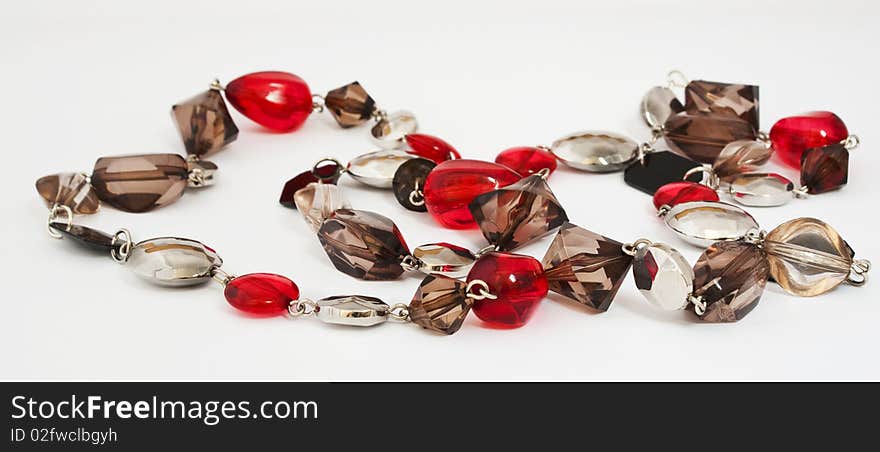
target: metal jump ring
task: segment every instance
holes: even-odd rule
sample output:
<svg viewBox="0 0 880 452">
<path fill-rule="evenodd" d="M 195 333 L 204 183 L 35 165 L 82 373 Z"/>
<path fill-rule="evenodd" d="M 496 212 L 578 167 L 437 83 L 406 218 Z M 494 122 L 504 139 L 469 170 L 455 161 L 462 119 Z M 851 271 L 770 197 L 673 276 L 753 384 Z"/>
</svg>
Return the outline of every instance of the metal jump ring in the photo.
<svg viewBox="0 0 880 452">
<path fill-rule="evenodd" d="M 111 247 L 110 254 L 114 261 L 121 263 L 125 263 L 127 260 L 131 251 L 133 244 L 132 238 L 130 232 L 124 228 L 117 231 L 114 235 L 111 241 Z"/>
<path fill-rule="evenodd" d="M 409 312 L 409 307 L 405 304 L 399 303 L 393 305 L 388 309 L 387 314 L 390 318 L 395 320 L 402 321 L 408 321 L 410 313 Z"/>
<path fill-rule="evenodd" d="M 653 244 L 649 239 L 640 238 L 633 242 L 622 245 L 623 252 L 631 256 L 635 255 L 637 250 L 645 246 L 649 246 Z"/>
<path fill-rule="evenodd" d="M 488 284 L 485 281 L 476 279 L 468 282 L 465 292 L 467 297 L 476 300 L 481 300 L 485 299 L 492 300 L 496 300 L 498 297 L 490 292 Z M 470 291 L 475 287 L 478 287 L 478 292 L 475 293 Z"/>
<path fill-rule="evenodd" d="M 686 172 L 682 178 L 683 181 L 688 181 L 689 177 L 695 174 L 703 174 L 704 176 L 705 185 L 715 190 L 719 189 L 720 183 L 720 179 L 710 166 L 702 165 L 697 167 L 692 168 Z"/>
<path fill-rule="evenodd" d="M 70 231 L 73 225 L 73 213 L 71 208 L 65 205 L 58 204 L 54 204 L 50 210 L 47 220 L 46 226 L 48 234 L 52 237 L 58 239 L 63 238 L 62 234 L 55 230 L 52 226 L 53 223 L 60 218 L 59 213 L 64 213 L 64 221 L 66 225 L 65 231 Z"/>
<path fill-rule="evenodd" d="M 296 318 L 305 316 L 309 316 L 317 312 L 318 308 L 317 304 L 313 301 L 309 299 L 300 299 L 298 300 L 292 300 L 288 305 L 288 313 L 292 318 Z"/>
<path fill-rule="evenodd" d="M 673 87 L 683 88 L 687 86 L 690 81 L 681 70 L 673 70 L 667 73 L 667 77 L 668 87 L 672 88 Z"/>
</svg>

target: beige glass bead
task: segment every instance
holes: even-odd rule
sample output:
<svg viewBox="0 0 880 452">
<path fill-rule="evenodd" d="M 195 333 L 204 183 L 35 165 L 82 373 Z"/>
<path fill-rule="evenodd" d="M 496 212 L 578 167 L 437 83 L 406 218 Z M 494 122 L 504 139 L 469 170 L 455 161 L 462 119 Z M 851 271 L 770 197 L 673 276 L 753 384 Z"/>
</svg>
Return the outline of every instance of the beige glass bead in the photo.
<svg viewBox="0 0 880 452">
<path fill-rule="evenodd" d="M 798 218 L 782 224 L 767 234 L 764 245 L 770 265 L 770 273 L 779 285 L 788 292 L 800 296 L 814 296 L 827 292 L 845 281 L 849 274 L 853 261 L 852 252 L 846 243 L 834 229 L 822 221 L 812 218 Z"/>
<path fill-rule="evenodd" d="M 351 206 L 339 187 L 334 184 L 310 183 L 305 187 L 297 191 L 294 195 L 294 201 L 298 210 L 303 216 L 308 225 L 317 233 L 325 219 L 329 218 L 337 209 L 350 209 Z"/>
</svg>

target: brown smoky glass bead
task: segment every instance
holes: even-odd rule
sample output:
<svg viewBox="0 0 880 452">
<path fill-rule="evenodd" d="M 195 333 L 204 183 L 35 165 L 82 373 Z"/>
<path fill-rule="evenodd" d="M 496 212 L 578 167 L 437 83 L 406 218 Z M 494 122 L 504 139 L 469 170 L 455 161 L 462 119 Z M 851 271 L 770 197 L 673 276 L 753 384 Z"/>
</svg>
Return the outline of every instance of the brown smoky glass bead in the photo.
<svg viewBox="0 0 880 452">
<path fill-rule="evenodd" d="M 487 241 L 495 246 L 496 251 L 509 251 L 549 234 L 568 221 L 567 215 L 543 178 L 539 175 L 532 175 L 505 187 L 478 196 L 469 204 L 469 209 Z"/>
<path fill-rule="evenodd" d="M 70 225 L 59 222 L 52 222 L 49 226 L 63 235 L 72 239 L 85 248 L 91 250 L 108 254 L 113 249 L 114 243 L 114 236 L 99 230 L 84 226 L 74 224 Z"/>
<path fill-rule="evenodd" d="M 849 275 L 853 261 L 853 251 L 836 230 L 826 223 L 814 218 L 798 218 L 782 224 L 771 231 L 765 237 L 764 246 L 770 266 L 770 273 L 775 281 L 786 291 L 797 296 L 816 296 L 831 290 L 846 280 Z"/>
<path fill-rule="evenodd" d="M 713 163 L 713 170 L 717 176 L 723 179 L 727 179 L 742 173 L 749 172 L 756 170 L 758 166 L 767 162 L 773 154 L 773 150 L 769 145 L 759 141 L 749 140 L 739 140 L 730 143 L 723 148 L 716 159 Z"/>
<path fill-rule="evenodd" d="M 450 335 L 459 330 L 470 310 L 473 302 L 466 294 L 466 282 L 440 275 L 429 275 L 422 281 L 409 306 L 409 313 L 411 321 L 426 329 L 440 333 Z"/>
<path fill-rule="evenodd" d="M 388 218 L 372 212 L 349 209 L 339 209 L 323 222 L 317 234 L 324 249 L 334 266 L 340 271 L 356 278 L 367 280 L 389 280 L 398 278 L 404 270 L 400 263 L 410 252 L 396 225 Z"/>
<path fill-rule="evenodd" d="M 756 130 L 750 123 L 739 118 L 698 112 L 696 113 L 683 112 L 670 117 L 664 126 L 666 141 L 672 149 L 693 160 L 703 163 L 714 163 L 721 152 L 729 143 L 739 140 L 755 140 L 757 135 Z"/>
<path fill-rule="evenodd" d="M 715 323 L 735 322 L 746 316 L 757 304 L 760 299 L 769 276 L 769 264 L 764 251 L 757 245 L 743 241 L 721 241 L 713 244 L 701 255 L 694 267 L 694 295 L 707 305 L 705 311 L 700 317 L 703 321 Z"/>
<path fill-rule="evenodd" d="M 180 134 L 188 154 L 205 156 L 216 152 L 236 139 L 239 131 L 232 119 L 222 96 L 218 90 L 211 89 L 198 95 L 172 106 L 172 117 L 177 125 Z"/>
<path fill-rule="evenodd" d="M 188 167 L 184 158 L 176 154 L 146 154 L 138 155 L 98 158 L 90 180 L 100 199 L 111 206 L 124 211 L 137 213 L 149 211 L 166 205 L 178 199 L 186 188 L 188 181 Z"/>
<path fill-rule="evenodd" d="M 50 207 L 56 204 L 69 207 L 74 214 L 92 214 L 98 211 L 100 204 L 98 195 L 90 183 L 86 175 L 79 173 L 60 173 L 42 177 L 36 181 L 36 189 L 40 195 Z"/>
<path fill-rule="evenodd" d="M 806 149 L 801 156 L 801 172 L 800 179 L 801 185 L 807 188 L 809 194 L 819 194 L 839 189 L 848 183 L 848 172 L 849 152 L 843 144 L 834 144 L 828 146 Z"/>
<path fill-rule="evenodd" d="M 685 89 L 685 111 L 692 113 L 708 113 L 722 116 L 735 117 L 747 122 L 756 130 L 760 130 L 759 113 L 759 87 L 754 85 L 734 84 L 697 80 L 689 82 Z"/>
<path fill-rule="evenodd" d="M 365 122 L 371 118 L 376 108 L 375 102 L 358 82 L 356 81 L 339 88 L 329 91 L 324 98 L 324 103 L 326 107 L 340 126 L 344 128 L 356 126 Z"/>
<path fill-rule="evenodd" d="M 601 311 L 607 311 L 632 264 L 633 257 L 624 252 L 621 243 L 579 227 L 567 222 L 558 232 L 542 261 L 550 290 L 580 303 Z"/>
</svg>

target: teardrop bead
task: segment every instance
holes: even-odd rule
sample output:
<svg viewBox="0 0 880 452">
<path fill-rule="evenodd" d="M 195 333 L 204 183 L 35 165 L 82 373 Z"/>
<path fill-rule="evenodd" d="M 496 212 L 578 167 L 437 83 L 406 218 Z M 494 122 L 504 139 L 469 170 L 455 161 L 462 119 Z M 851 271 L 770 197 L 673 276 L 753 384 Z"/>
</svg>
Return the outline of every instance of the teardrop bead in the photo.
<svg viewBox="0 0 880 452">
<path fill-rule="evenodd" d="M 84 174 L 78 173 L 60 173 L 42 177 L 36 181 L 36 188 L 41 197 L 46 201 L 47 206 L 51 208 L 55 204 L 62 205 L 70 208 L 74 214 L 92 214 L 98 211 L 100 203 L 97 193 Z"/>
<path fill-rule="evenodd" d="M 846 280 L 850 272 L 853 260 L 850 248 L 840 235 L 828 224 L 813 218 L 798 218 L 782 224 L 768 233 L 765 238 L 764 245 L 770 265 L 770 272 L 776 282 L 789 293 L 800 296 L 813 296 L 828 292 Z"/>
<path fill-rule="evenodd" d="M 693 295 L 706 304 L 705 312 L 699 317 L 704 321 L 715 323 L 735 322 L 746 316 L 757 304 L 760 299 L 769 276 L 769 265 L 765 254 L 757 245 L 741 241 L 715 242 L 701 255 L 694 267 L 694 290 Z"/>
<path fill-rule="evenodd" d="M 268 273 L 252 273 L 233 278 L 225 287 L 224 295 L 230 305 L 247 313 L 258 316 L 275 316 L 284 314 L 288 311 L 288 307 L 291 302 L 299 299 L 299 290 L 296 284 L 284 276 Z"/>
<path fill-rule="evenodd" d="M 169 204 L 180 198 L 188 184 L 188 167 L 184 158 L 176 154 L 145 154 L 114 157 L 102 157 L 96 161 L 91 178 L 92 185 L 102 201 L 120 210 L 137 213 L 146 212 Z"/>
<path fill-rule="evenodd" d="M 394 222 L 388 218 L 372 212 L 350 209 L 339 209 L 323 222 L 318 232 L 318 237 L 333 265 L 340 271 L 356 278 L 367 280 L 389 280 L 398 278 L 404 271 L 400 261 L 410 254 L 407 246 L 400 232 Z"/>
<path fill-rule="evenodd" d="M 310 184 L 296 192 L 294 197 L 297 210 L 303 217 L 306 222 L 313 231 L 317 232 L 325 220 L 331 216 L 337 209 L 350 209 L 351 205 L 344 195 L 341 189 L 336 185 L 332 184 L 314 183 Z"/>
<path fill-rule="evenodd" d="M 306 82 L 299 77 L 291 73 L 276 71 L 265 71 L 247 74 L 232 81 L 225 86 L 225 94 L 230 103 L 241 113 L 255 122 L 267 128 L 280 132 L 288 132 L 298 129 L 305 121 L 311 113 L 313 108 L 312 94 Z"/>
<path fill-rule="evenodd" d="M 520 175 L 508 167 L 494 163 L 476 160 L 459 159 L 442 162 L 428 174 L 424 187 L 425 204 L 432 217 L 445 227 L 453 229 L 465 229 L 477 226 L 468 207 L 477 196 L 511 184 L 521 179 Z"/>
<path fill-rule="evenodd" d="M 741 204 L 749 206 L 775 206 L 782 205 L 793 199 L 795 195 L 793 182 L 783 176 L 776 173 L 745 173 L 731 179 L 729 188 L 734 200 Z"/>
<path fill-rule="evenodd" d="M 168 286 L 187 286 L 200 284 L 210 280 L 214 269 L 222 265 L 222 260 L 214 250 L 195 240 L 171 237 L 163 237 L 143 241 L 133 245 L 125 264 L 138 275 L 149 281 L 159 285 Z"/>
<path fill-rule="evenodd" d="M 712 202 L 719 201 L 719 196 L 715 190 L 703 184 L 686 181 L 680 181 L 664 185 L 657 189 L 653 197 L 653 203 L 656 209 L 660 210 L 662 206 L 673 207 L 684 202 L 705 201 Z"/>
<path fill-rule="evenodd" d="M 474 300 L 473 311 L 481 320 L 498 326 L 513 328 L 522 326 L 529 320 L 535 309 L 548 292 L 548 284 L 540 262 L 529 256 L 507 253 L 490 252 L 483 256 L 474 264 L 467 277 L 468 283 L 479 280 L 486 283 L 488 292 L 496 297 L 495 299 L 488 298 Z"/>
<path fill-rule="evenodd" d="M 496 163 L 509 167 L 524 177 L 535 174 L 542 170 L 547 170 L 548 174 L 552 174 L 557 168 L 557 164 L 555 156 L 545 148 L 524 146 L 506 149 L 498 154 L 495 159 Z"/>
<path fill-rule="evenodd" d="M 382 150 L 361 155 L 351 160 L 347 166 L 347 173 L 357 181 L 367 185 L 379 188 L 391 188 L 393 185 L 394 175 L 402 164 L 417 157 L 404 151 L 394 150 Z"/>
<path fill-rule="evenodd" d="M 849 133 L 845 123 L 836 115 L 829 111 L 815 111 L 784 118 L 777 121 L 772 127 L 769 134 L 772 146 L 782 162 L 793 168 L 800 168 L 802 155 L 809 148 L 819 148 L 841 142 L 847 138 Z"/>
<path fill-rule="evenodd" d="M 668 118 L 674 114 L 683 111 L 684 107 L 673 91 L 670 88 L 657 86 L 650 89 L 644 96 L 640 105 L 642 117 L 650 128 L 657 128 L 662 127 Z"/>
<path fill-rule="evenodd" d="M 740 173 L 752 172 L 759 166 L 767 162 L 773 154 L 772 148 L 763 142 L 752 140 L 737 140 L 726 145 L 715 160 L 713 164 L 713 171 L 720 178 L 725 179 Z"/>
<path fill-rule="evenodd" d="M 405 140 L 410 149 L 406 152 L 430 160 L 438 164 L 447 160 L 460 159 L 461 157 L 458 151 L 451 145 L 445 141 L 437 137 L 425 134 L 420 134 L 413 133 L 405 135 Z"/>
<path fill-rule="evenodd" d="M 405 141 L 405 137 L 416 132 L 418 127 L 417 121 L 414 115 L 407 111 L 396 111 L 388 115 L 373 126 L 371 130 L 371 135 L 374 142 L 384 149 L 396 149 L 402 147 Z"/>
<path fill-rule="evenodd" d="M 688 296 L 693 290 L 694 273 L 689 263 L 678 251 L 665 244 L 656 243 L 640 247 L 636 252 L 633 261 L 632 272 L 636 286 L 651 305 L 664 310 L 678 310 L 685 309 L 688 304 Z"/>
<path fill-rule="evenodd" d="M 737 240 L 745 236 L 750 230 L 758 228 L 758 224 L 748 212 L 736 206 L 721 202 L 711 202 L 698 201 L 678 204 L 670 209 L 664 216 L 665 223 L 680 237 L 687 242 L 699 246 L 708 246 L 716 242 Z"/>
<path fill-rule="evenodd" d="M 624 135 L 611 132 L 601 131 L 585 131 L 571 134 L 554 141 L 550 148 L 553 155 L 568 166 L 585 171 L 596 172 L 611 172 L 625 169 L 638 155 L 639 144 Z"/>
</svg>

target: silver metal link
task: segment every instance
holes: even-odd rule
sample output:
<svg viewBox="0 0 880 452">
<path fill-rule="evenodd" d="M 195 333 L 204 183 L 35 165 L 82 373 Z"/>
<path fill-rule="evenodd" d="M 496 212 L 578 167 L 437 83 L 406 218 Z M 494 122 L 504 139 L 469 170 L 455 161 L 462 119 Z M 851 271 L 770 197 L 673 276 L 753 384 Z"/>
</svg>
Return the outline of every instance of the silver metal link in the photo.
<svg viewBox="0 0 880 452">
<path fill-rule="evenodd" d="M 468 282 L 465 292 L 467 297 L 476 300 L 482 300 L 486 299 L 491 300 L 496 300 L 498 297 L 490 292 L 489 286 L 485 281 L 476 279 Z M 471 292 L 473 288 L 477 288 L 478 292 Z"/>
<path fill-rule="evenodd" d="M 111 242 L 111 247 L 110 254 L 114 261 L 121 264 L 127 261 L 133 246 L 133 242 L 131 234 L 129 230 L 122 228 L 115 233 Z"/>
<path fill-rule="evenodd" d="M 307 317 L 315 314 L 319 309 L 317 303 L 307 298 L 296 300 L 292 300 L 288 306 L 288 312 L 291 318 Z"/>
<path fill-rule="evenodd" d="M 627 243 L 622 245 L 622 249 L 625 254 L 632 256 L 634 256 L 639 249 L 643 247 L 652 245 L 654 243 L 648 239 L 640 238 L 631 243 Z"/>
<path fill-rule="evenodd" d="M 387 314 L 390 319 L 403 322 L 410 321 L 410 314 L 408 305 L 399 303 L 393 305 L 388 309 Z"/>
<path fill-rule="evenodd" d="M 50 210 L 49 213 L 46 224 L 46 228 L 47 232 L 52 238 L 59 239 L 63 238 L 62 234 L 55 230 L 51 225 L 56 222 L 61 218 L 66 225 L 65 231 L 70 231 L 73 225 L 73 213 L 71 208 L 65 205 L 58 204 L 54 204 Z"/>
</svg>

